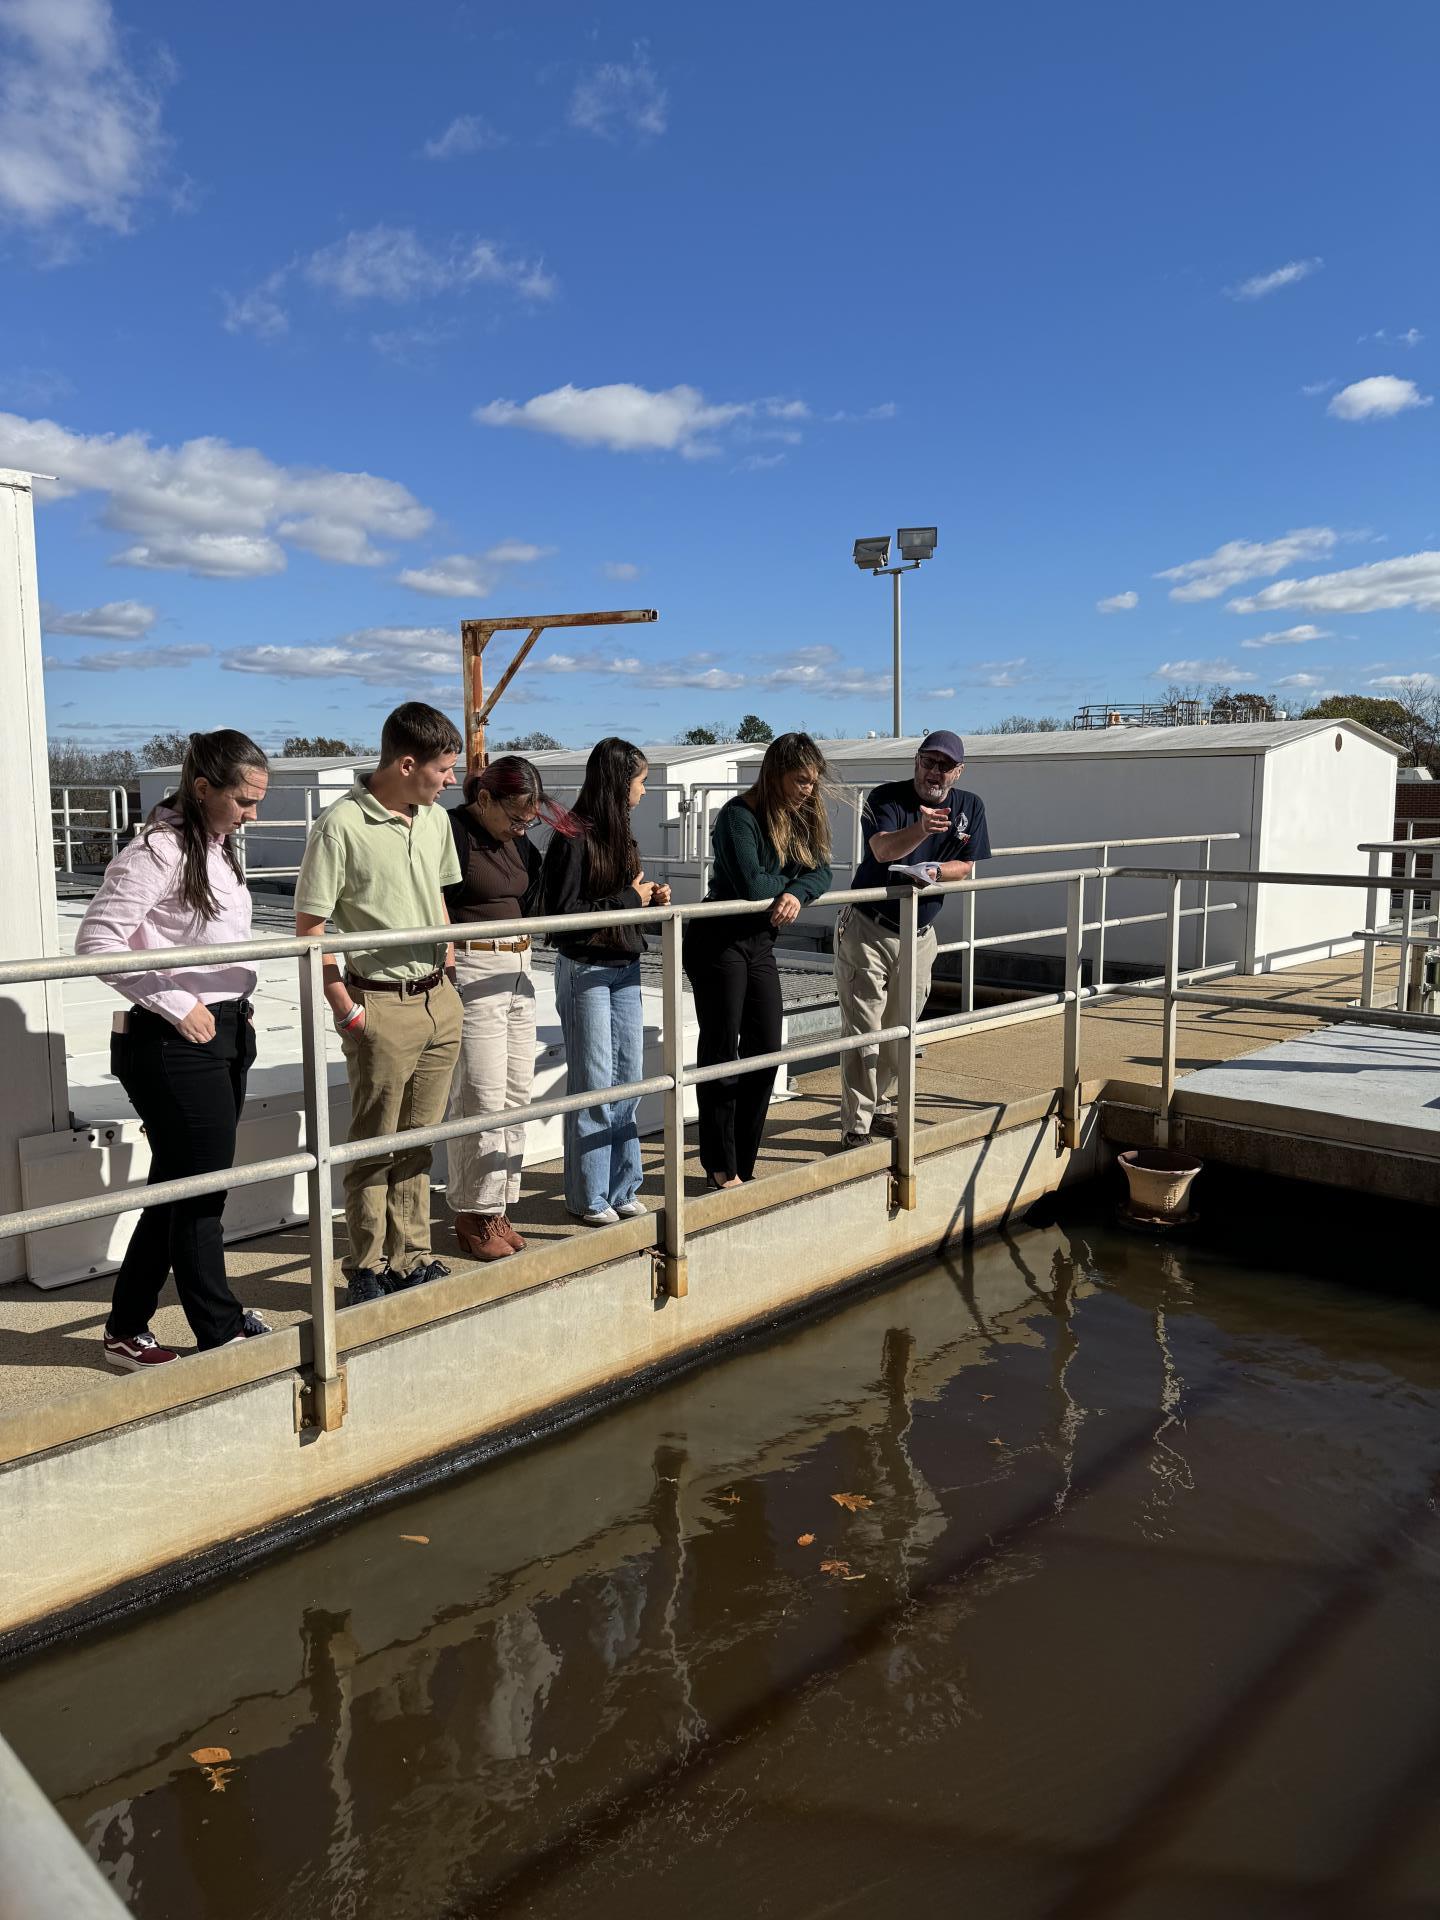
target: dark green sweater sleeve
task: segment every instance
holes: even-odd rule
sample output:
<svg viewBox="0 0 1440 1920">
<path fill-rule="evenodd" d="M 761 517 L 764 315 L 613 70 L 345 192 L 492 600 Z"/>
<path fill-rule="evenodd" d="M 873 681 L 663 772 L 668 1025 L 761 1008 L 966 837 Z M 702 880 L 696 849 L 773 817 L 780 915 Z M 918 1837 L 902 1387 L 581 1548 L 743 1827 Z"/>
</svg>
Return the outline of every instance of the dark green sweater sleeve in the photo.
<svg viewBox="0 0 1440 1920">
<path fill-rule="evenodd" d="M 775 849 L 749 806 L 732 804 L 722 809 L 711 830 L 718 898 L 773 899 L 788 891 L 804 905 L 820 897 L 831 885 L 832 873 L 828 863 L 787 874 L 780 865 Z"/>
</svg>

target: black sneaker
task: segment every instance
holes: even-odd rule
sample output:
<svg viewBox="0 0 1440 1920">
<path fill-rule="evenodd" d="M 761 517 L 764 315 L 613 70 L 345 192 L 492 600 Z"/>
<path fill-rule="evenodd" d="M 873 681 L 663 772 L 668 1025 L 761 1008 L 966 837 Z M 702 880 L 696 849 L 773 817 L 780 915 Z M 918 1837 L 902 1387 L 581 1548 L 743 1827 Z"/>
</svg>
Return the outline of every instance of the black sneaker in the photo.
<svg viewBox="0 0 1440 1920">
<path fill-rule="evenodd" d="M 872 1120 L 870 1131 L 873 1137 L 885 1139 L 895 1139 L 898 1133 L 898 1121 L 896 1115 L 889 1113 L 877 1113 Z"/>
<path fill-rule="evenodd" d="M 382 1298 L 392 1291 L 394 1276 L 386 1269 L 359 1268 L 349 1276 L 346 1305 L 352 1306 Z"/>
<path fill-rule="evenodd" d="M 869 1143 L 870 1135 L 868 1131 L 850 1130 L 844 1133 L 842 1137 L 842 1145 L 846 1148 L 855 1148 Z"/>
<path fill-rule="evenodd" d="M 396 1291 L 411 1288 L 448 1276 L 452 1270 L 447 1264 L 437 1259 L 432 1259 L 427 1262 L 422 1261 L 406 1276 L 390 1275 L 390 1291 Z"/>
</svg>

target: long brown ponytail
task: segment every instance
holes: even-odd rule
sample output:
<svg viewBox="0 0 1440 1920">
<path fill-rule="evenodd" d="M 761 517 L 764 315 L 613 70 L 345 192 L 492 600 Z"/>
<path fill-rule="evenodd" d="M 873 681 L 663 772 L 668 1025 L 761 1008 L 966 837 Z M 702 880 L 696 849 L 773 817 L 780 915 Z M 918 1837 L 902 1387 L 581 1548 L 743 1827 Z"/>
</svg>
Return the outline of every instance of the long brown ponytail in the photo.
<svg viewBox="0 0 1440 1920">
<path fill-rule="evenodd" d="M 215 918 L 219 909 L 209 877 L 208 864 L 211 835 L 196 782 L 203 778 L 214 791 L 238 786 L 246 770 L 268 771 L 268 759 L 262 750 L 244 734 L 230 729 L 191 734 L 182 764 L 178 788 L 149 812 L 142 835 L 147 842 L 158 826 L 176 830 L 182 847 L 181 900 L 206 922 Z M 230 834 L 223 841 L 224 855 L 238 880 L 244 877 Z M 160 819 L 163 810 L 178 814 L 178 821 Z"/>
</svg>

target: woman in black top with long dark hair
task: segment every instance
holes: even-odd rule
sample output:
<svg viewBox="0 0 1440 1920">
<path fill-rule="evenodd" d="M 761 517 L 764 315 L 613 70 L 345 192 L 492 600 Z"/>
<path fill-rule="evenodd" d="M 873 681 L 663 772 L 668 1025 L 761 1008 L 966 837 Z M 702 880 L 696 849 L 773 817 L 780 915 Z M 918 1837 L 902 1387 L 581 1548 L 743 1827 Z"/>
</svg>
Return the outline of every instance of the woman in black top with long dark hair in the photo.
<svg viewBox="0 0 1440 1920">
<path fill-rule="evenodd" d="M 601 740 L 591 752 L 574 810 L 581 831 L 573 838 L 555 833 L 543 855 L 540 913 L 594 913 L 595 926 L 550 937 L 558 953 L 555 981 L 557 1006 L 567 1053 L 567 1092 L 632 1083 L 643 1075 L 643 1026 L 639 958 L 646 942 L 635 926 L 605 926 L 604 913 L 670 903 L 669 887 L 645 880 L 629 816 L 644 794 L 648 763 L 638 746 L 614 736 Z M 590 1225 L 601 1226 L 647 1211 L 638 1195 L 642 1174 L 635 1100 L 601 1103 L 564 1117 L 564 1184 L 567 1209 Z"/>
</svg>

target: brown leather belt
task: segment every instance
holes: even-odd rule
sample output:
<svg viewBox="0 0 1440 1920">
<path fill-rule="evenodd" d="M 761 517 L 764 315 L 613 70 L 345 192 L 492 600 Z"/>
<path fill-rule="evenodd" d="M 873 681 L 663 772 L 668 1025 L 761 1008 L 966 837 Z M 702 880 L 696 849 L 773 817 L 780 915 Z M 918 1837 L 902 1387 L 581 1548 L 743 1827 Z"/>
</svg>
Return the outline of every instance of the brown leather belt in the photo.
<svg viewBox="0 0 1440 1920">
<path fill-rule="evenodd" d="M 349 974 L 345 976 L 347 987 L 360 989 L 367 992 L 395 993 L 405 997 L 415 997 L 437 988 L 444 977 L 440 968 L 431 973 L 415 979 L 393 980 L 373 980 Z"/>
<path fill-rule="evenodd" d="M 456 952 L 467 951 L 508 952 L 524 952 L 530 949 L 532 943 L 530 936 L 523 936 L 513 940 L 479 939 L 475 940 L 462 940 L 457 938 L 454 943 Z"/>
</svg>

